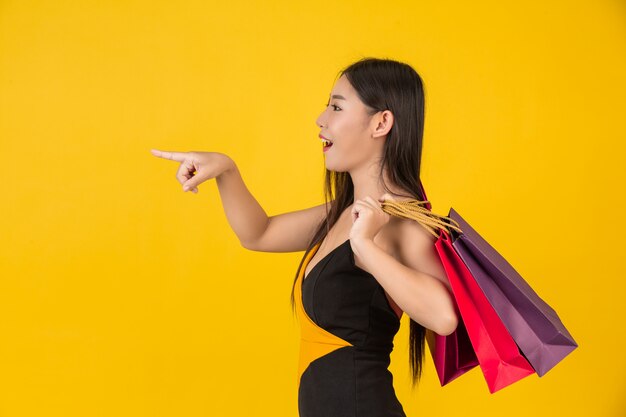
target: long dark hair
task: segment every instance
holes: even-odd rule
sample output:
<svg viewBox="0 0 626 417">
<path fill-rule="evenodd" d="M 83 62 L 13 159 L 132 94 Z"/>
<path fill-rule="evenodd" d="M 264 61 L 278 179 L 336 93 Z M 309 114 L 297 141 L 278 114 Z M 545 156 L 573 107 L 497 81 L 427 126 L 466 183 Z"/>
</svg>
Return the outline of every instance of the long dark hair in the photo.
<svg viewBox="0 0 626 417">
<path fill-rule="evenodd" d="M 390 110 L 394 117 L 393 125 L 389 132 L 384 145 L 382 161 L 380 165 L 379 176 L 386 191 L 391 193 L 384 181 L 383 172 L 386 170 L 391 182 L 411 194 L 407 197 L 426 200 L 420 180 L 420 171 L 423 140 L 425 105 L 423 83 L 418 73 L 408 64 L 394 60 L 367 57 L 351 64 L 339 72 L 338 77 L 344 75 L 356 91 L 360 99 L 366 105 L 369 116 L 384 110 Z M 297 270 L 291 294 L 291 305 L 295 314 L 294 293 L 295 285 L 305 258 L 315 245 L 323 240 L 348 206 L 354 202 L 354 187 L 349 172 L 336 172 L 326 169 L 324 191 L 325 202 L 330 204 L 326 218 L 320 223 L 308 246 Z M 413 388 L 421 377 L 423 365 L 425 328 L 410 318 L 409 357 Z"/>
</svg>

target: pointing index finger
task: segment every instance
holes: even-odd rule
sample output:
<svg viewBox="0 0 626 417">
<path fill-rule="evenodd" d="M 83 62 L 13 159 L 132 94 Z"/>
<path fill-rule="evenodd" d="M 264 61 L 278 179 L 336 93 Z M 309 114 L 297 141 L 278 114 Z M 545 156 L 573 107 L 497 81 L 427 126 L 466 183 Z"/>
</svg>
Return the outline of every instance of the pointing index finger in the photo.
<svg viewBox="0 0 626 417">
<path fill-rule="evenodd" d="M 151 149 L 151 152 L 154 156 L 166 159 L 168 159 L 180 162 L 184 161 L 186 159 L 185 152 L 180 152 L 162 151 L 154 149 Z"/>
</svg>

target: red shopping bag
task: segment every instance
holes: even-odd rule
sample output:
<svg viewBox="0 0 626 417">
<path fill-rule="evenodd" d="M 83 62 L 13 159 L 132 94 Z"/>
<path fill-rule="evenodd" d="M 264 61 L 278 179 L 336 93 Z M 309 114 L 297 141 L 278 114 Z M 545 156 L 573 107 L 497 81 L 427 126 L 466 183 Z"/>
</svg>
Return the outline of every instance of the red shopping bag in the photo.
<svg viewBox="0 0 626 417">
<path fill-rule="evenodd" d="M 533 368 L 525 358 L 495 311 L 460 257 L 454 249 L 448 232 L 441 227 L 435 246 L 443 265 L 463 322 L 491 394 L 535 372 Z"/>
</svg>

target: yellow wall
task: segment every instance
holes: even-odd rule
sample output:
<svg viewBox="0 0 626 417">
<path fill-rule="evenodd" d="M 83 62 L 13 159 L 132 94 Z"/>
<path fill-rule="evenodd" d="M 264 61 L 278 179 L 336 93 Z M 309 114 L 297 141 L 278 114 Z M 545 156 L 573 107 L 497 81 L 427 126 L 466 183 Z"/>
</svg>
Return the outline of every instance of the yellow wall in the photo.
<svg viewBox="0 0 626 417">
<path fill-rule="evenodd" d="M 412 63 L 426 82 L 427 106 L 422 178 L 435 212 L 446 215 L 451 205 L 499 250 L 557 312 L 581 346 L 541 379 L 534 375 L 491 396 L 478 368 L 442 389 L 438 384 L 429 355 L 420 389 L 410 392 L 408 373 L 408 322 L 405 314 L 392 359 L 394 384 L 408 416 L 584 416 L 618 416 L 626 413 L 624 272 L 622 266 L 625 163 L 626 8 L 621 1 L 439 2 L 277 2 L 33 1 L 0 1 L 0 163 L 2 210 L 0 224 L 0 416 L 295 416 L 298 327 L 289 307 L 290 288 L 302 253 L 263 253 L 244 250 L 226 222 L 214 180 L 202 184 L 198 194 L 184 193 L 174 177 L 178 164 L 151 156 L 149 149 L 218 151 L 235 159 L 250 189 L 269 215 L 322 203 L 323 159 L 315 119 L 323 109 L 338 69 L 364 56 L 389 57 Z"/>
</svg>

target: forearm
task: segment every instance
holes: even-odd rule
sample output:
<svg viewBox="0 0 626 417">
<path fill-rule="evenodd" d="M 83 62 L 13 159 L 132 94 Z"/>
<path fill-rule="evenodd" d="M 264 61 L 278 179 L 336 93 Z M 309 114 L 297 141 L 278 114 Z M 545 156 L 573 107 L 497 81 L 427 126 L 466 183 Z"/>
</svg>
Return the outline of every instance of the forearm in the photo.
<svg viewBox="0 0 626 417">
<path fill-rule="evenodd" d="M 269 220 L 267 214 L 246 186 L 236 164 L 231 160 L 229 168 L 216 177 L 216 181 L 223 207 L 225 213 L 229 224 L 244 246 L 249 242 L 253 241 L 263 234 L 267 227 Z"/>
<path fill-rule="evenodd" d="M 457 319 L 454 307 L 454 301 L 448 290 L 442 282 L 434 277 L 407 267 L 379 247 L 370 239 L 356 240 L 352 242 L 356 255 L 395 302 L 411 319 L 436 332 L 443 335 L 451 333 L 456 327 Z"/>
</svg>

